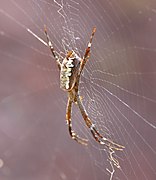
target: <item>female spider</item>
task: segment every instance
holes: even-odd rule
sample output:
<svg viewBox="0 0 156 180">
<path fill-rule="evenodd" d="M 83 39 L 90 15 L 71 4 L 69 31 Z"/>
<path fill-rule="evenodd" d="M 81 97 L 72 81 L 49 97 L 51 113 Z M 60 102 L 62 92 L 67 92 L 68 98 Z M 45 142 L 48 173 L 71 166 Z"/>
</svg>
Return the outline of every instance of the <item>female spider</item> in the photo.
<svg viewBox="0 0 156 180">
<path fill-rule="evenodd" d="M 83 58 L 79 57 L 73 50 L 68 52 L 65 58 L 62 60 L 57 56 L 49 37 L 46 27 L 45 28 L 45 34 L 47 39 L 47 43 L 51 51 L 51 52 L 55 59 L 57 64 L 60 71 L 60 88 L 67 92 L 68 96 L 68 99 L 66 111 L 66 120 L 68 127 L 69 133 L 72 139 L 76 141 L 81 144 L 87 145 L 87 139 L 84 139 L 80 137 L 73 131 L 72 126 L 71 114 L 72 104 L 75 103 L 77 104 L 83 118 L 87 126 L 90 130 L 93 136 L 98 143 L 105 145 L 110 149 L 113 150 L 123 150 L 124 146 L 118 144 L 105 137 L 103 137 L 95 127 L 95 126 L 89 118 L 83 104 L 82 103 L 79 93 L 79 85 L 80 77 L 85 65 L 88 60 L 90 55 L 90 51 L 93 37 L 96 31 L 96 30 L 95 26 L 92 31 L 92 32 L 88 46 L 85 51 Z"/>
</svg>

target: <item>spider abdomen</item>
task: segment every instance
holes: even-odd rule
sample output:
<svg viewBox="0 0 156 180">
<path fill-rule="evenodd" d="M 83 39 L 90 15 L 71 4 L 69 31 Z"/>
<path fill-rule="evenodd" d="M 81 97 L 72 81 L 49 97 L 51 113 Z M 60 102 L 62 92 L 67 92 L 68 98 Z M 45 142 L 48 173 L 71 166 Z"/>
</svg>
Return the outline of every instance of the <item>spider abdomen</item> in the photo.
<svg viewBox="0 0 156 180">
<path fill-rule="evenodd" d="M 60 76 L 60 85 L 61 89 L 66 90 L 64 91 L 69 91 L 74 87 L 77 76 L 79 71 L 81 59 L 73 50 L 72 52 L 68 53 L 67 57 L 63 60 L 61 67 Z"/>
</svg>

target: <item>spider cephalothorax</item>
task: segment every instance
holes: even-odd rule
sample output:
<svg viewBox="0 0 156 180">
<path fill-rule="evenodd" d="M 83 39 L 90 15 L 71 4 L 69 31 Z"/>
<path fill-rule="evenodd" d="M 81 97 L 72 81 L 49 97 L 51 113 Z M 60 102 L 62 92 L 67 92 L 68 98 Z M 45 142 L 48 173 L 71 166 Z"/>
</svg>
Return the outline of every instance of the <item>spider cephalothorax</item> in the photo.
<svg viewBox="0 0 156 180">
<path fill-rule="evenodd" d="M 94 138 L 97 142 L 106 146 L 111 150 L 110 156 L 110 160 L 119 168 L 119 164 L 118 160 L 113 157 L 112 154 L 115 150 L 123 150 L 124 146 L 118 144 L 105 137 L 102 136 L 96 128 L 94 124 L 89 118 L 81 99 L 79 95 L 79 82 L 81 74 L 86 63 L 89 58 L 91 45 L 92 45 L 92 40 L 96 30 L 96 28 L 93 28 L 93 29 L 88 46 L 83 57 L 84 58 L 79 57 L 74 51 L 69 51 L 64 59 L 62 59 L 57 56 L 49 37 L 46 28 L 45 27 L 45 32 L 47 39 L 47 43 L 58 65 L 60 72 L 60 88 L 68 92 L 68 99 L 66 111 L 66 121 L 67 123 L 70 136 L 79 143 L 82 144 L 87 145 L 87 139 L 84 139 L 78 136 L 72 129 L 72 125 L 71 114 L 72 104 L 75 103 L 77 104 L 83 118 L 87 126 L 90 130 Z"/>
</svg>

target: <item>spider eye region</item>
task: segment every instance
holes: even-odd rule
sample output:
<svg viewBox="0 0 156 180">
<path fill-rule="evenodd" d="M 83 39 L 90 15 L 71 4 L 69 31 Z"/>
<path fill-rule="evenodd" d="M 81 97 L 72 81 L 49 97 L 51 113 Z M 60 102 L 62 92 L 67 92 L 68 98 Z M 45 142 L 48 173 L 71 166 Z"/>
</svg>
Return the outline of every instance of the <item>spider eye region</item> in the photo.
<svg viewBox="0 0 156 180">
<path fill-rule="evenodd" d="M 69 51 L 66 57 L 63 61 L 61 65 L 60 78 L 60 88 L 66 91 L 70 91 L 74 87 L 78 73 L 80 68 L 81 58 L 73 51 Z"/>
<path fill-rule="evenodd" d="M 74 52 L 72 51 L 68 51 L 67 53 L 67 57 L 66 55 L 67 59 L 73 56 L 71 55 L 74 55 Z"/>
</svg>

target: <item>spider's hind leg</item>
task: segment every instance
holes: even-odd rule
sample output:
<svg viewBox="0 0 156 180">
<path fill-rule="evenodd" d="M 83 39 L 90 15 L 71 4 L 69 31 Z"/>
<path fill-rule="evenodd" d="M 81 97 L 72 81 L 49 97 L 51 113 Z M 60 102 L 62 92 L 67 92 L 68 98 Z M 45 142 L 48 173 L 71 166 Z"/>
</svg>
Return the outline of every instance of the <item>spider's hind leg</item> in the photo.
<svg viewBox="0 0 156 180">
<path fill-rule="evenodd" d="M 80 99 L 79 94 L 77 97 L 77 103 L 83 118 L 87 126 L 90 130 L 95 140 L 99 143 L 106 146 L 111 149 L 118 150 L 122 151 L 125 147 L 110 140 L 111 139 L 106 138 L 100 134 L 98 130 L 97 130 L 95 126 L 89 118 L 83 105 L 83 104 Z"/>
<path fill-rule="evenodd" d="M 69 133 L 72 139 L 73 139 L 79 143 L 83 145 L 87 145 L 88 140 L 80 137 L 72 130 L 72 126 L 71 115 L 71 111 L 72 103 L 73 103 L 69 98 L 68 100 L 66 114 L 66 120 L 68 127 Z"/>
<path fill-rule="evenodd" d="M 92 124 L 92 126 L 90 128 L 92 134 L 96 141 L 98 141 L 100 144 L 105 145 L 109 148 L 113 150 L 113 149 L 116 150 L 122 151 L 125 147 L 121 145 L 116 143 L 109 139 L 101 135 L 96 129 L 94 124 Z"/>
</svg>

